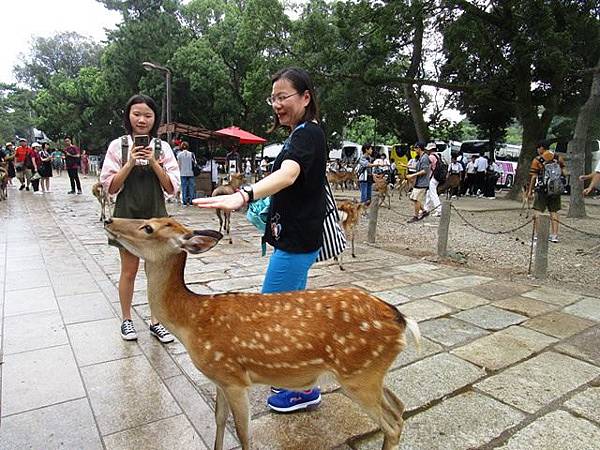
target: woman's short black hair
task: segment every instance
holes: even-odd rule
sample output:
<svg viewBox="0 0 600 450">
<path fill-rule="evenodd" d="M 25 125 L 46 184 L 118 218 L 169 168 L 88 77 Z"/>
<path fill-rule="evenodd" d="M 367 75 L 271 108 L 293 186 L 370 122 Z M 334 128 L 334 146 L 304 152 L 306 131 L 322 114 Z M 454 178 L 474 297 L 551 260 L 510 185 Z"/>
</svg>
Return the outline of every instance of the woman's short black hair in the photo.
<svg viewBox="0 0 600 450">
<path fill-rule="evenodd" d="M 310 97 L 310 102 L 306 107 L 302 122 L 315 120 L 319 122 L 319 109 L 317 101 L 316 94 L 310 75 L 303 69 L 293 67 L 289 67 L 280 70 L 271 77 L 272 85 L 279 80 L 285 80 L 289 81 L 295 90 L 300 94 L 301 94 L 308 90 Z M 274 118 L 274 122 L 269 132 L 272 132 L 281 126 L 279 119 L 275 113 Z"/>
<path fill-rule="evenodd" d="M 129 116 L 131 109 L 133 105 L 142 103 L 147 105 L 154 113 L 154 123 L 150 133 L 151 137 L 156 137 L 159 125 L 160 119 L 160 113 L 157 105 L 153 98 L 149 96 L 142 94 L 136 94 L 131 97 L 128 101 L 125 108 L 123 120 L 124 126 L 127 132 L 127 133 L 131 135 L 133 131 Z"/>
</svg>

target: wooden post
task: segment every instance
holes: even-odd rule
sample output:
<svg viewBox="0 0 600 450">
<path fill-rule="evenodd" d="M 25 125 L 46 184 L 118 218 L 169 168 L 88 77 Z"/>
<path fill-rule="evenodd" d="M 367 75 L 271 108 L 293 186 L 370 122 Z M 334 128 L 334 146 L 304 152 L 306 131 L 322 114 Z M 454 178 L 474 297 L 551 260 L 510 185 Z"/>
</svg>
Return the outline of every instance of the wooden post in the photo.
<svg viewBox="0 0 600 450">
<path fill-rule="evenodd" d="M 375 243 L 377 224 L 380 199 L 379 193 L 375 191 L 372 196 L 371 203 L 369 209 L 368 237 L 368 243 Z"/>
<path fill-rule="evenodd" d="M 441 208 L 441 215 L 439 224 L 438 229 L 438 234 L 437 253 L 439 257 L 447 257 L 447 248 L 449 233 L 451 207 L 451 203 L 447 200 L 443 200 Z"/>
<path fill-rule="evenodd" d="M 535 251 L 535 255 L 534 270 L 533 274 L 535 278 L 542 279 L 546 278 L 548 265 L 548 242 L 550 227 L 550 218 L 548 214 L 538 214 L 536 221 L 536 231 L 537 241 Z"/>
</svg>

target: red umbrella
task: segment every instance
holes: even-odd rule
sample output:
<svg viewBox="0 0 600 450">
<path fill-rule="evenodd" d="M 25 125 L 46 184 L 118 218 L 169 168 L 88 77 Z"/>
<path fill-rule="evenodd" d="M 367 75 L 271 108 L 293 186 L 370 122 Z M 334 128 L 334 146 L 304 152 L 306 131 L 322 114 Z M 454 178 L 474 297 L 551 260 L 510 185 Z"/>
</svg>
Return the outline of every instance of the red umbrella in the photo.
<svg viewBox="0 0 600 450">
<path fill-rule="evenodd" d="M 239 138 L 239 144 L 261 144 L 266 142 L 266 140 L 262 138 L 235 126 L 230 127 L 226 128 L 216 131 L 217 134 Z"/>
</svg>

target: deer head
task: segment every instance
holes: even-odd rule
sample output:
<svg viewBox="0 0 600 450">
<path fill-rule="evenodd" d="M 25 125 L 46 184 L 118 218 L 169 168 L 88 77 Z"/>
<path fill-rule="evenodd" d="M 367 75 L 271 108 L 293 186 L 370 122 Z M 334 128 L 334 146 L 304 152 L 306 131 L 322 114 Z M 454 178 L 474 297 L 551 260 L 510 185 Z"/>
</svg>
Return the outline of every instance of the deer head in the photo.
<svg viewBox="0 0 600 450">
<path fill-rule="evenodd" d="M 108 236 L 118 242 L 133 254 L 149 262 L 157 262 L 185 251 L 192 254 L 198 254 L 209 250 L 216 245 L 223 235 L 213 230 L 192 230 L 182 225 L 170 218 L 155 218 L 146 220 L 138 219 L 123 219 L 115 218 L 105 221 L 104 229 Z"/>
</svg>

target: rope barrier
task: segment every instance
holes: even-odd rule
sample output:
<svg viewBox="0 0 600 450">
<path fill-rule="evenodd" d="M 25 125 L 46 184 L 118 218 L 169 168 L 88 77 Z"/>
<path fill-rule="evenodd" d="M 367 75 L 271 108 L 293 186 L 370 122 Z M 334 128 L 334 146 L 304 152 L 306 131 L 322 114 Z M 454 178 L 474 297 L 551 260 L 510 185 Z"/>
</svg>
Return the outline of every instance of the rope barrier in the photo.
<svg viewBox="0 0 600 450">
<path fill-rule="evenodd" d="M 558 219 L 559 224 L 566 228 L 580 233 L 591 237 L 600 238 L 600 234 L 591 233 L 566 224 Z"/>
<path fill-rule="evenodd" d="M 485 230 L 469 222 L 460 212 L 455 206 L 451 204 L 451 207 L 463 221 L 467 225 L 475 229 L 480 232 L 485 233 L 483 234 L 498 235 L 509 234 L 517 231 L 525 227 L 534 221 L 533 218 L 522 224 L 518 226 L 508 230 L 503 230 L 493 231 Z"/>
</svg>

